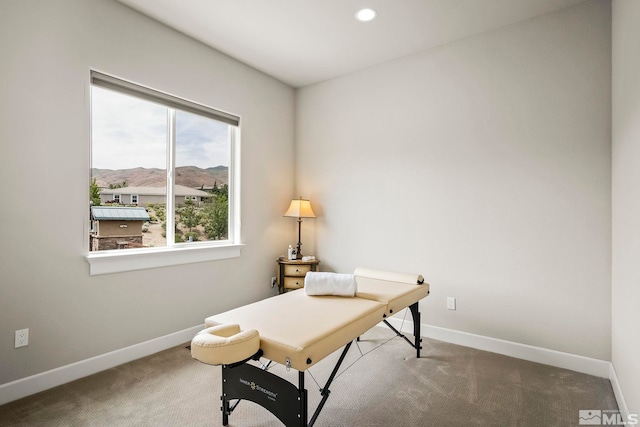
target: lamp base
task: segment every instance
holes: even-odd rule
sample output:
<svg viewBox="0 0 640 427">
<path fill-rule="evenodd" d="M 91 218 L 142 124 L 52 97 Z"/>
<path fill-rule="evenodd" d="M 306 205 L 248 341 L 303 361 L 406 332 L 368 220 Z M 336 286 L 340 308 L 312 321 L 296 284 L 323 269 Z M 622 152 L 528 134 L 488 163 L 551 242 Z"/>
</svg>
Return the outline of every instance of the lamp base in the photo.
<svg viewBox="0 0 640 427">
<path fill-rule="evenodd" d="M 298 260 L 302 259 L 301 248 L 302 244 L 301 243 L 301 227 L 302 219 L 298 217 L 298 241 L 296 247 L 296 260 Z"/>
</svg>

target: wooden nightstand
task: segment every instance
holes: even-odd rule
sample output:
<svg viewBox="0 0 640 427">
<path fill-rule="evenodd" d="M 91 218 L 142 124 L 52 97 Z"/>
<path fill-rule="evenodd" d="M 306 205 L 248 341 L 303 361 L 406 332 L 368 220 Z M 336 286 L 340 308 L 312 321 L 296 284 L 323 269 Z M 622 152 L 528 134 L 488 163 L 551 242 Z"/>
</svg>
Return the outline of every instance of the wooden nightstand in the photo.
<svg viewBox="0 0 640 427">
<path fill-rule="evenodd" d="M 304 287 L 304 278 L 307 272 L 312 271 L 317 271 L 317 267 L 321 260 L 312 260 L 308 261 L 296 260 L 285 260 L 276 260 L 279 265 L 278 278 L 278 284 L 279 292 L 282 293 L 292 290 L 299 289 Z"/>
</svg>

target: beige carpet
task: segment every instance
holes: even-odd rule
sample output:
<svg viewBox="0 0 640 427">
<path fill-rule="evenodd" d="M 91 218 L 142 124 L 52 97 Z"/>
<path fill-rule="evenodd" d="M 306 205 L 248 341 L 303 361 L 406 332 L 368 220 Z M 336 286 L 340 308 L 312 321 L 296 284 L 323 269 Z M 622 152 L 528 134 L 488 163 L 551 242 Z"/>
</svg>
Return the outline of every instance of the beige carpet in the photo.
<svg viewBox="0 0 640 427">
<path fill-rule="evenodd" d="M 316 423 L 317 427 L 367 426 L 578 426 L 578 410 L 596 409 L 615 410 L 617 406 L 609 380 L 424 338 L 422 358 L 416 360 L 413 348 L 386 328 L 378 327 L 365 334 L 358 345 L 353 345 L 331 390 L 331 396 Z M 0 407 L 0 426 L 220 426 L 220 368 L 202 364 L 192 359 L 188 350 L 180 346 L 8 404 Z M 275 417 L 255 404 L 243 400 L 231 415 L 229 425 L 238 427 L 281 426 Z M 313 367 L 306 375 L 306 387 L 309 391 L 309 411 L 311 415 L 320 398 L 316 381 L 323 386 L 340 354 L 334 354 Z M 288 372 L 279 364 L 270 370 L 297 383 L 297 371 Z"/>
</svg>

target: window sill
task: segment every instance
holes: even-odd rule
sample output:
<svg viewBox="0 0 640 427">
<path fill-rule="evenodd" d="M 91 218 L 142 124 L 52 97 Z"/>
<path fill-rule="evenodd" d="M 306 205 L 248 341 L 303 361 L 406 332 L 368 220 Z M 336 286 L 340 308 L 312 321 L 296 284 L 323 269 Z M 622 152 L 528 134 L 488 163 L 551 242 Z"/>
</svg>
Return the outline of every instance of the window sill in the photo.
<svg viewBox="0 0 640 427">
<path fill-rule="evenodd" d="M 240 252 L 244 244 L 228 244 L 226 245 L 207 246 L 199 245 L 182 246 L 167 248 L 145 249 L 134 249 L 115 251 L 93 252 L 85 257 L 90 266 L 90 276 L 114 273 L 147 269 L 201 262 L 236 258 L 240 256 Z"/>
</svg>

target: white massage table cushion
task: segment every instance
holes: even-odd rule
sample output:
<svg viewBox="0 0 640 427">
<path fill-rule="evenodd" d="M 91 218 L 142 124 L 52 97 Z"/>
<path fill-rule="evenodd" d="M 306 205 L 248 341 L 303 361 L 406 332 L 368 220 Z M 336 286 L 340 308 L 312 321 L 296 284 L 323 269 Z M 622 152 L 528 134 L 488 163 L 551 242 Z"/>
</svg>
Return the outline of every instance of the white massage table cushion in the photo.
<svg viewBox="0 0 640 427">
<path fill-rule="evenodd" d="M 429 284 L 424 283 L 424 278 L 419 274 L 399 273 L 361 268 L 357 268 L 354 272 L 357 283 L 357 290 L 356 297 L 366 299 L 382 302 L 387 304 L 387 314 L 392 315 L 427 296 L 429 293 Z"/>
<path fill-rule="evenodd" d="M 246 360 L 258 352 L 260 345 L 260 337 L 257 330 L 253 329 L 241 331 L 239 324 L 228 324 L 209 327 L 200 332 L 192 339 L 191 346 L 191 351 L 192 357 L 204 363 L 215 365 L 226 365 Z"/>
</svg>

